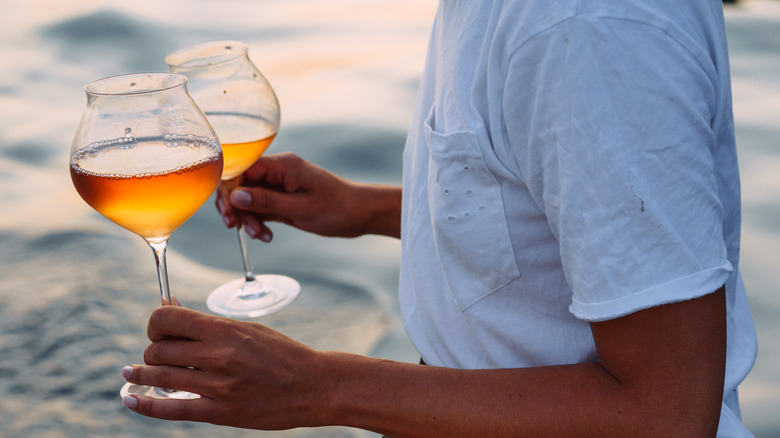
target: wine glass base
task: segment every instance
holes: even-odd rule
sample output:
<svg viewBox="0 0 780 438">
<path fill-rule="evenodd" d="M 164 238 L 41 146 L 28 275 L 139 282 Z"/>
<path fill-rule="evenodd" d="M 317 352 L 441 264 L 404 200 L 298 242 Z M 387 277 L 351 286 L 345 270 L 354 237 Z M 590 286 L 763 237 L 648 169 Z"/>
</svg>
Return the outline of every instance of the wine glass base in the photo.
<svg viewBox="0 0 780 438">
<path fill-rule="evenodd" d="M 255 277 L 255 284 L 247 283 L 243 277 L 224 284 L 213 291 L 207 298 L 207 306 L 213 313 L 234 318 L 251 318 L 273 313 L 291 304 L 300 293 L 300 284 L 295 280 L 287 276 L 266 274 Z"/>
<path fill-rule="evenodd" d="M 133 383 L 127 383 L 120 389 L 120 397 L 123 398 L 128 395 L 141 395 L 159 399 L 169 399 L 188 400 L 200 398 L 200 395 L 193 393 L 184 391 L 170 390 L 150 386 L 131 384 Z"/>
</svg>

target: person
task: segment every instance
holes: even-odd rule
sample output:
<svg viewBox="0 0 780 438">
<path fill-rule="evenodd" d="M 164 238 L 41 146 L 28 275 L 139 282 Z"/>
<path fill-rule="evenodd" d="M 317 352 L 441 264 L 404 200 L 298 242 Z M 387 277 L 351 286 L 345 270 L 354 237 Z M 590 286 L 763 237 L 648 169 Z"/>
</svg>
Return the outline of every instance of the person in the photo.
<svg viewBox="0 0 780 438">
<path fill-rule="evenodd" d="M 217 317 L 174 306 L 161 306 L 150 316 L 145 364 L 126 367 L 122 374 L 131 382 L 192 391 L 202 395 L 199 400 L 158 400 L 131 396 L 123 402 L 137 413 L 154 417 L 272 430 L 342 424 L 395 437 L 573 436 L 732 437 L 752 436 L 740 419 L 737 387 L 749 372 L 756 354 L 755 334 L 739 270 L 740 194 L 722 3 L 716 0 L 681 2 L 674 0 L 488 0 L 464 2 L 440 1 L 406 144 L 402 187 L 355 183 L 289 153 L 261 158 L 243 175 L 241 186 L 231 193 L 221 192 L 217 204 L 229 227 L 236 225 L 238 210 L 253 237 L 270 241 L 272 221 L 326 236 L 388 235 L 401 238 L 400 302 L 405 328 L 425 364 L 404 363 L 333 351 L 316 351 L 262 325 Z"/>
</svg>

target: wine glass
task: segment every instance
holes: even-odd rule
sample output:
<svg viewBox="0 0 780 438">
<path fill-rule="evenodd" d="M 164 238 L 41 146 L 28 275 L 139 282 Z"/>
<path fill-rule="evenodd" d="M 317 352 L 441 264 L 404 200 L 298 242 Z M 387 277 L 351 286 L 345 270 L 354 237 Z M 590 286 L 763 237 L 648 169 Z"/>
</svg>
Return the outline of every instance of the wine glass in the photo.
<svg viewBox="0 0 780 438">
<path fill-rule="evenodd" d="M 263 154 L 276 136 L 280 121 L 280 112 L 278 100 L 270 84 L 248 57 L 247 45 L 237 41 L 214 41 L 183 48 L 164 58 L 171 72 L 187 76 L 190 93 L 210 121 L 221 141 L 225 162 L 221 184 L 230 190 L 239 184 L 239 176 Z M 212 312 L 225 316 L 237 318 L 249 318 L 273 313 L 290 304 L 300 293 L 300 284 L 288 276 L 267 274 L 255 276 L 248 250 L 245 228 L 239 217 L 238 238 L 246 276 L 231 281 L 218 287 L 207 297 L 207 306 Z"/>
<path fill-rule="evenodd" d="M 171 233 L 197 211 L 218 185 L 223 167 L 223 158 L 219 142 L 210 124 L 188 93 L 185 76 L 167 73 L 145 73 L 104 78 L 86 85 L 87 105 L 73 141 L 70 156 L 70 171 L 73 183 L 80 196 L 95 210 L 122 227 L 141 236 L 152 248 L 156 262 L 162 305 L 171 304 L 166 261 L 166 246 Z M 200 396 L 192 393 L 126 383 L 119 395 L 140 394 L 158 398 L 192 399 Z"/>
</svg>

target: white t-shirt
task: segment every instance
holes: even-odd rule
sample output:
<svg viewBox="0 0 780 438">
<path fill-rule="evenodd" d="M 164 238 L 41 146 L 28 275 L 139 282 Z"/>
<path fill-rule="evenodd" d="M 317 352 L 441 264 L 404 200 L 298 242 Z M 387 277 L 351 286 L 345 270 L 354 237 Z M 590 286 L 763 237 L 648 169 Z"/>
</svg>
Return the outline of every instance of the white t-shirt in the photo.
<svg viewBox="0 0 780 438">
<path fill-rule="evenodd" d="M 584 362 L 596 357 L 589 322 L 615 318 L 653 306 L 703 296 L 726 284 L 729 317 L 727 372 L 720 436 L 750 436 L 740 422 L 736 389 L 752 366 L 756 352 L 755 332 L 739 273 L 740 195 L 731 106 L 730 80 L 721 1 L 637 0 L 502 0 L 462 1 L 441 0 L 404 155 L 404 189 L 402 231 L 401 305 L 407 332 L 427 364 L 464 368 L 508 368 Z"/>
</svg>

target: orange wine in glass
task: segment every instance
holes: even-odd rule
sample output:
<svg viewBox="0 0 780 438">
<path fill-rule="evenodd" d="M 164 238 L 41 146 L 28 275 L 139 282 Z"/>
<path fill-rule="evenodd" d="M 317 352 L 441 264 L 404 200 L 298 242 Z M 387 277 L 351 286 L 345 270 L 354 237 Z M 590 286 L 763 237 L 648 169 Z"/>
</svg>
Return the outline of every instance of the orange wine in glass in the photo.
<svg viewBox="0 0 780 438">
<path fill-rule="evenodd" d="M 198 210 L 219 184 L 223 167 L 223 155 L 213 128 L 188 93 L 185 76 L 167 73 L 149 73 L 109 77 L 86 85 L 87 104 L 73 142 L 70 155 L 70 173 L 77 192 L 95 210 L 122 227 L 142 237 L 152 248 L 156 262 L 162 304 L 171 304 L 166 259 L 167 241 L 173 232 Z M 189 392 L 137 385 L 126 383 L 119 395 L 138 394 L 159 398 L 193 399 L 200 396 Z"/>
<path fill-rule="evenodd" d="M 263 154 L 276 136 L 280 121 L 280 110 L 278 100 L 271 86 L 248 56 L 248 50 L 246 44 L 236 41 L 214 41 L 184 48 L 167 56 L 166 61 L 171 72 L 188 76 L 188 85 L 192 96 L 209 120 L 220 139 L 225 161 L 221 184 L 231 189 L 238 184 L 239 176 Z M 237 318 L 255 317 L 275 312 L 290 304 L 300 293 L 300 284 L 288 276 L 269 274 L 255 275 L 247 246 L 247 237 L 242 223 L 237 228 L 245 275 L 218 287 L 207 297 L 207 305 L 212 312 L 225 316 Z"/>
</svg>

